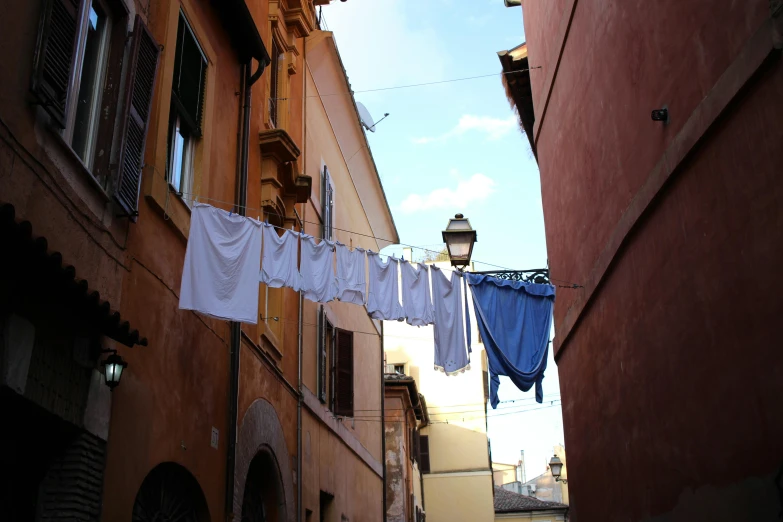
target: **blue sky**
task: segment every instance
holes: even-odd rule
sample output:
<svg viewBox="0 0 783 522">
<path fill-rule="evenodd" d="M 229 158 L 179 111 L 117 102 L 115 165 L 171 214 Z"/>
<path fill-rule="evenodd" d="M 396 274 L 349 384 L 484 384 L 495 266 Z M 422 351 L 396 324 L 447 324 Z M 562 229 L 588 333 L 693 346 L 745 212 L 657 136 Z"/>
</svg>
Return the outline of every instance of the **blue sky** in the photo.
<svg viewBox="0 0 783 522">
<path fill-rule="evenodd" d="M 547 258 L 538 168 L 506 98 L 501 82 L 497 51 L 510 49 L 525 41 L 521 8 L 505 8 L 501 0 L 350 0 L 333 3 L 322 10 L 327 27 L 333 31 L 357 101 L 363 102 L 377 121 L 387 112 L 391 115 L 377 126 L 376 133 L 367 133 L 402 242 L 437 250 L 442 246 L 440 234 L 451 216 L 461 211 L 479 233 L 472 259 L 515 269 L 546 267 Z M 563 442 L 561 412 L 558 406 L 517 414 L 507 413 L 536 406 L 532 392 L 522 394 L 504 377 L 500 390 L 501 400 L 524 399 L 520 402 L 502 404 L 504 415 L 490 417 L 489 423 L 494 461 L 517 462 L 520 450 L 525 449 L 528 479 L 543 472 L 554 444 Z M 492 77 L 428 86 L 361 93 L 366 90 L 488 74 Z M 559 399 L 559 386 L 555 363 L 550 357 L 544 385 L 545 398 Z M 476 270 L 490 270 L 489 266 L 477 262 Z M 424 254 L 414 250 L 414 257 Z"/>
</svg>

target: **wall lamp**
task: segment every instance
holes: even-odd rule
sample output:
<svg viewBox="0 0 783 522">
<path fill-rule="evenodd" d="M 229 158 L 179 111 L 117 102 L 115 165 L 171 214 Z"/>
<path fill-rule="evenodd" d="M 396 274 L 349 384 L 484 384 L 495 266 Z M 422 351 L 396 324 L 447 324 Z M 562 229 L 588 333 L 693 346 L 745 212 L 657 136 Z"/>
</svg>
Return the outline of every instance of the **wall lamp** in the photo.
<svg viewBox="0 0 783 522">
<path fill-rule="evenodd" d="M 104 373 L 106 385 L 113 391 L 119 384 L 124 370 L 129 365 L 117 354 L 117 350 L 104 350 L 100 353 L 111 353 L 101 364 L 104 368 Z"/>
</svg>

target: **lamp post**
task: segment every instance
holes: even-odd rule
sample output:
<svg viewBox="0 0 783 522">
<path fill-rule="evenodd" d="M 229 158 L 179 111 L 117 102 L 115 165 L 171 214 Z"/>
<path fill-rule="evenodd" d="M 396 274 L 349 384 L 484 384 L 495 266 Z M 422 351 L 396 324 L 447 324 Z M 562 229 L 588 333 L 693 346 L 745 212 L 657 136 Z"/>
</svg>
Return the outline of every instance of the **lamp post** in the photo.
<svg viewBox="0 0 783 522">
<path fill-rule="evenodd" d="M 456 214 L 454 218 L 449 220 L 447 227 L 442 233 L 442 237 L 446 245 L 452 266 L 465 268 L 470 262 L 474 243 L 477 241 L 477 233 L 472 228 L 468 219 L 461 214 Z"/>
<path fill-rule="evenodd" d="M 104 372 L 106 385 L 109 387 L 111 391 L 118 386 L 123 372 L 128 365 L 116 352 L 116 350 L 108 350 L 111 354 L 101 363 L 104 368 Z"/>
<path fill-rule="evenodd" d="M 563 483 L 563 484 L 567 484 L 567 480 L 559 478 L 561 477 L 563 463 L 556 454 L 551 459 L 549 463 L 552 474 L 556 482 L 559 481 Z"/>
</svg>

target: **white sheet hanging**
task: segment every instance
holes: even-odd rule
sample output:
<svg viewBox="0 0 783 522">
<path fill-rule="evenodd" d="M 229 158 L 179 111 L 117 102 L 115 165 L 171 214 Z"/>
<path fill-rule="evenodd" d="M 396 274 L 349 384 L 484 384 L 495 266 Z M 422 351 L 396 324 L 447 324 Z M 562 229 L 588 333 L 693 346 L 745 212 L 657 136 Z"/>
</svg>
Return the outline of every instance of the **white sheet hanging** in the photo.
<svg viewBox="0 0 783 522">
<path fill-rule="evenodd" d="M 462 274 L 456 271 L 452 272 L 451 280 L 447 279 L 442 270 L 431 265 L 432 291 L 434 310 L 435 369 L 442 371 L 448 375 L 454 375 L 469 369 L 470 365 L 465 337 L 462 302 Z"/>
<path fill-rule="evenodd" d="M 338 242 L 336 247 L 337 269 L 337 298 L 341 301 L 360 305 L 364 305 L 366 300 L 365 250 L 358 247 L 352 251 L 345 245 Z"/>
<path fill-rule="evenodd" d="M 403 310 L 407 323 L 414 326 L 423 326 L 433 324 L 434 318 L 434 313 L 430 290 L 429 272 L 426 264 L 419 264 L 415 266 L 406 260 L 402 260 L 400 266 L 402 277 Z"/>
<path fill-rule="evenodd" d="M 299 233 L 289 230 L 285 230 L 282 236 L 278 236 L 276 228 L 268 223 L 263 223 L 263 253 L 261 263 L 261 269 L 258 280 L 271 288 L 289 287 L 298 292 L 301 288 L 301 276 L 297 267 Z"/>
<path fill-rule="evenodd" d="M 261 254 L 262 239 L 261 222 L 201 203 L 195 203 L 192 210 L 190 229 L 182 275 L 179 308 L 198 312 L 214 318 L 254 324 L 258 322 L 258 264 Z"/>
<path fill-rule="evenodd" d="M 323 240 L 317 244 L 312 236 L 302 234 L 300 271 L 302 278 L 302 289 L 304 298 L 319 303 L 325 303 L 331 301 L 335 298 L 337 291 L 336 277 L 334 271 L 334 254 L 335 242 Z"/>
<path fill-rule="evenodd" d="M 367 308 L 368 314 L 374 319 L 404 321 L 404 312 L 399 300 L 398 270 L 399 260 L 390 256 L 385 263 L 381 259 L 379 254 L 371 251 L 367 251 L 370 278 L 369 293 Z"/>
</svg>

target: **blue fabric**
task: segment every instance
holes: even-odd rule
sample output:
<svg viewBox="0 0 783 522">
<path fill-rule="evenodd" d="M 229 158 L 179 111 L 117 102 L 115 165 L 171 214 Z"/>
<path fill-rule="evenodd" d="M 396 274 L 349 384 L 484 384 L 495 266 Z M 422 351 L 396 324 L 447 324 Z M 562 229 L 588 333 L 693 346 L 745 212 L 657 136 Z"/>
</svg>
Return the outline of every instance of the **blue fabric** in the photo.
<svg viewBox="0 0 783 522">
<path fill-rule="evenodd" d="M 465 305 L 465 322 L 466 336 L 468 356 L 468 361 L 470 361 L 470 355 L 472 352 L 471 343 L 471 325 L 469 311 L 469 307 L 467 285 L 467 278 L 463 278 L 463 290 Z"/>
<path fill-rule="evenodd" d="M 555 293 L 555 286 L 503 280 L 488 276 L 467 273 L 467 277 L 472 291 L 477 323 L 487 352 L 490 377 L 490 402 L 493 408 L 497 407 L 498 399 L 499 375 L 508 376 L 521 391 L 528 391 L 535 384 L 536 401 L 540 404 L 543 400 L 542 382 L 546 367 Z"/>
</svg>

